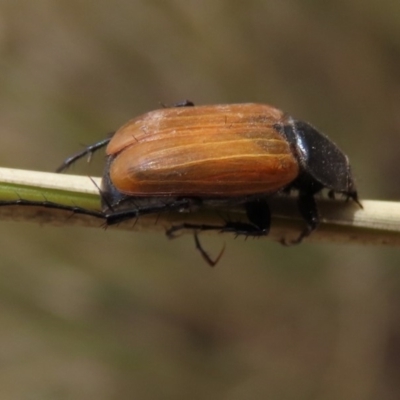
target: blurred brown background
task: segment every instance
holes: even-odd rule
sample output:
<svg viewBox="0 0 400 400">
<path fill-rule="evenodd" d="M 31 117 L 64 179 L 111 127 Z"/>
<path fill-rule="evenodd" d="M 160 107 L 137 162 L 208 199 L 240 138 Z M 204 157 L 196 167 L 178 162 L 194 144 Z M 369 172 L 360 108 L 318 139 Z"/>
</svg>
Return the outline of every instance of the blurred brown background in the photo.
<svg viewBox="0 0 400 400">
<path fill-rule="evenodd" d="M 215 255 L 226 240 L 227 252 L 216 269 L 209 268 L 194 249 L 192 236 L 170 242 L 161 234 L 143 234 L 79 228 L 57 228 L 2 221 L 0 231 L 0 397 L 6 399 L 329 399 L 399 399 L 400 391 L 400 255 L 397 249 L 308 244 L 288 249 L 271 242 L 217 237 L 204 238 L 204 246 Z M 0 2 L 0 166 L 53 171 L 63 159 L 84 145 L 100 139 L 135 115 L 187 98 L 199 104 L 257 101 L 273 104 L 319 127 L 345 150 L 352 162 L 361 198 L 400 199 L 399 155 L 400 135 L 400 2 L 371 0 L 283 1 L 183 0 L 159 1 L 4 0 Z M 103 159 L 100 155 L 89 168 L 83 163 L 73 168 L 74 173 L 101 175 Z"/>
</svg>

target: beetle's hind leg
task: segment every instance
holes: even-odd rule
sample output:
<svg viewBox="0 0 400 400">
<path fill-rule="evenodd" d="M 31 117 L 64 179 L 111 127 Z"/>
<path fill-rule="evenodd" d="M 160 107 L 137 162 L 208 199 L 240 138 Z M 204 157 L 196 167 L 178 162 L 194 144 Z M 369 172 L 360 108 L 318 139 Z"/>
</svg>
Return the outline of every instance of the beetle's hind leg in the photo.
<svg viewBox="0 0 400 400">
<path fill-rule="evenodd" d="M 66 205 L 50 201 L 45 199 L 41 201 L 30 200 L 20 199 L 14 200 L 0 200 L 0 207 L 5 206 L 12 206 L 35 207 L 41 207 L 51 209 L 61 210 L 65 211 L 69 211 L 73 214 L 85 215 L 104 220 L 105 218 L 103 212 L 82 208 L 82 207 Z"/>
</svg>

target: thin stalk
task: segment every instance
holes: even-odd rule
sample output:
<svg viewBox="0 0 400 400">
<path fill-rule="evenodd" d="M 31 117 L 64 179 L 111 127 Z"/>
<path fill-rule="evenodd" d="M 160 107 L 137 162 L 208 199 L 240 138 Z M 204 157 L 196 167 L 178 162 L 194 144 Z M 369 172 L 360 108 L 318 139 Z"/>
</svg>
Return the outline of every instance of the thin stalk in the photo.
<svg viewBox="0 0 400 400">
<path fill-rule="evenodd" d="M 400 202 L 362 200 L 363 210 L 351 201 L 321 199 L 317 201 L 321 216 L 320 227 L 305 241 L 320 241 L 342 243 L 386 245 L 400 246 Z M 100 197 L 98 189 L 102 179 L 79 176 L 0 168 L 0 203 L 21 199 L 32 201 L 48 201 L 65 205 L 70 205 L 100 212 Z M 225 211 L 204 208 L 196 212 L 182 213 L 169 211 L 155 215 L 142 216 L 135 221 L 127 221 L 111 229 L 150 230 L 163 232 L 173 225 L 181 223 L 223 225 L 226 220 L 237 220 L 246 221 L 246 216 L 241 209 Z M 72 213 L 68 211 L 36 206 L 24 206 L 8 205 L 0 207 L 0 220 L 26 221 L 49 225 L 61 226 L 76 225 L 99 228 L 105 223 L 99 218 Z M 284 238 L 288 240 L 297 237 L 304 224 L 297 211 L 295 196 L 275 196 L 270 199 L 272 218 L 271 231 L 267 238 L 280 241 Z"/>
</svg>

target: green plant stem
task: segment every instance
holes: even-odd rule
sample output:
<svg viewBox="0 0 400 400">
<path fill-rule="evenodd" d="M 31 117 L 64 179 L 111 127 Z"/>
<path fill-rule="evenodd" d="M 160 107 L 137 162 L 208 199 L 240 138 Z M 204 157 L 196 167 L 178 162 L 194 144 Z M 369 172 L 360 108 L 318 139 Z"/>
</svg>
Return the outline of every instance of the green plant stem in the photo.
<svg viewBox="0 0 400 400">
<path fill-rule="evenodd" d="M 318 204 L 321 216 L 320 227 L 305 241 L 318 241 L 363 244 L 374 244 L 400 246 L 400 202 L 394 202 L 363 200 L 363 210 L 351 201 L 319 199 Z M 0 168 L 0 202 L 22 199 L 32 201 L 40 201 L 44 200 L 62 204 L 76 206 L 87 209 L 100 211 L 100 199 L 98 187 L 102 179 L 88 177 Z M 224 211 L 204 208 L 191 213 L 168 212 L 140 217 L 137 221 L 126 221 L 111 229 L 152 230 L 163 232 L 173 225 L 182 223 L 224 225 L 224 218 L 247 221 L 242 209 Z M 24 206 L 8 205 L 0 207 L 0 220 L 26 221 L 59 226 L 77 225 L 98 228 L 104 225 L 104 220 L 67 211 L 37 206 Z M 267 238 L 275 240 L 296 238 L 304 224 L 297 211 L 295 196 L 274 196 L 269 200 L 273 217 L 271 231 Z"/>
</svg>

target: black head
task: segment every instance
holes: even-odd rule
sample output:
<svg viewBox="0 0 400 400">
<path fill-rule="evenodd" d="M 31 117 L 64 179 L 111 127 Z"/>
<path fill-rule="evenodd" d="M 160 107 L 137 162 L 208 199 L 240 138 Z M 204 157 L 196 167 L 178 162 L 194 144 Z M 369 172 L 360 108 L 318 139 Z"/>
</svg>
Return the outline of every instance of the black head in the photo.
<svg viewBox="0 0 400 400">
<path fill-rule="evenodd" d="M 293 186 L 301 190 L 315 193 L 319 191 L 323 188 L 326 188 L 333 192 L 341 193 L 351 198 L 358 203 L 358 198 L 355 184 L 348 157 L 327 137 L 319 132 L 313 127 L 307 123 L 289 118 L 283 129 L 283 133 L 290 144 L 292 145 L 300 166 L 301 171 Z"/>
</svg>

